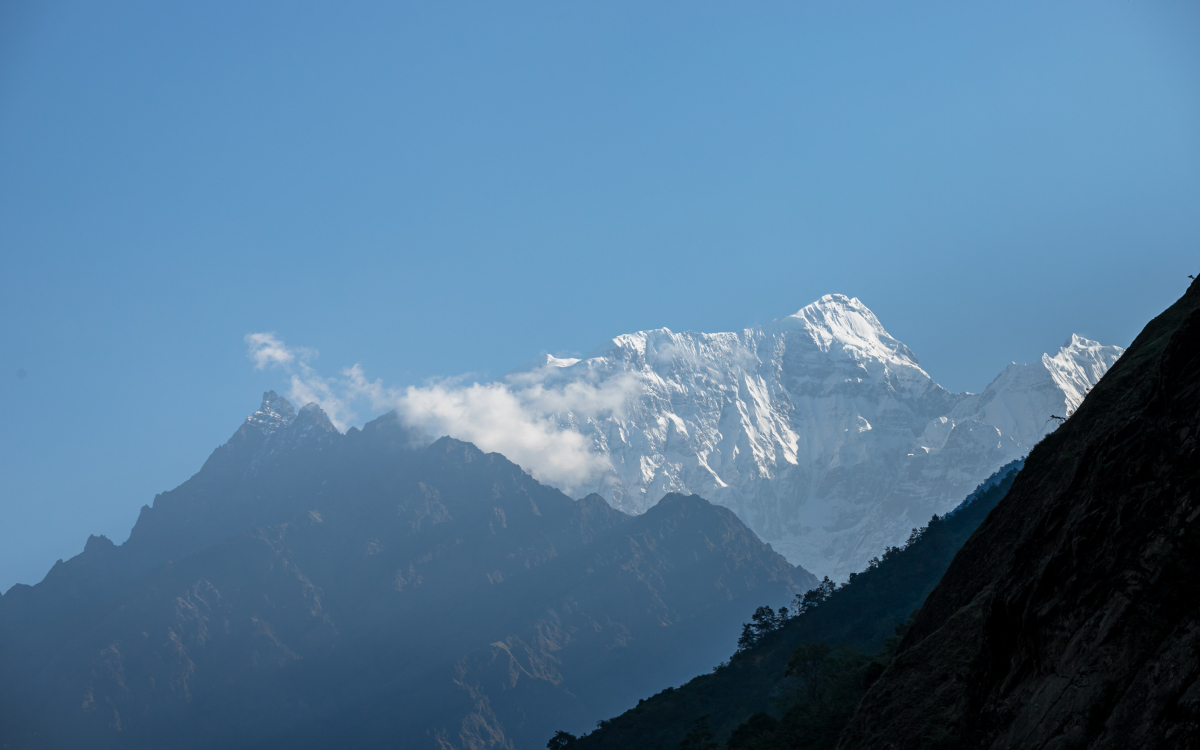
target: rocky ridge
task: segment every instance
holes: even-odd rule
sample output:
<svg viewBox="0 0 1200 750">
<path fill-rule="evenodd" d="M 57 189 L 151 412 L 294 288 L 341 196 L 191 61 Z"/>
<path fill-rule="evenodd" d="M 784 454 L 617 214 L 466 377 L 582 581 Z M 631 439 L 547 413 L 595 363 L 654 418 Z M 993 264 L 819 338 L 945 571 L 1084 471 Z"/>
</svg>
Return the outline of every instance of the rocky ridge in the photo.
<svg viewBox="0 0 1200 750">
<path fill-rule="evenodd" d="M 503 457 L 446 437 L 420 447 L 393 413 L 341 434 L 315 405 L 298 410 L 272 392 L 193 478 L 146 506 L 124 545 L 92 536 L 81 554 L 57 565 L 35 586 L 16 585 L 0 598 L 0 748 L 293 748 L 338 746 L 353 736 L 355 746 L 476 750 L 536 746 L 556 728 L 585 729 L 641 696 L 712 666 L 733 648 L 739 622 L 758 601 L 784 601 L 817 582 L 757 539 L 730 511 L 693 496 L 669 495 L 645 514 L 629 518 L 595 495 L 576 501 L 536 480 Z"/>
</svg>

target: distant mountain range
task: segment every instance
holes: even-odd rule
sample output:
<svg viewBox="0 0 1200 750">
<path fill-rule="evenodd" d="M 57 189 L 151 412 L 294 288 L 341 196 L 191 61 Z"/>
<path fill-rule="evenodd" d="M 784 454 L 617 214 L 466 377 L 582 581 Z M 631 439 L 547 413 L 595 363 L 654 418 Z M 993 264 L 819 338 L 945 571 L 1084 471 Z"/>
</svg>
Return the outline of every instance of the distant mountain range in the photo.
<svg viewBox="0 0 1200 750">
<path fill-rule="evenodd" d="M 577 497 L 596 492 L 627 513 L 643 513 L 668 492 L 695 493 L 730 509 L 788 559 L 820 576 L 843 580 L 887 546 L 899 545 L 934 513 L 944 513 L 1001 466 L 1026 454 L 1063 417 L 1067 417 L 1124 350 L 1072 335 L 1057 353 L 1031 365 L 1011 364 L 981 394 L 951 393 L 933 381 L 906 346 L 888 334 L 874 314 L 857 299 L 829 294 L 794 314 L 738 333 L 680 333 L 658 329 L 619 336 L 581 359 L 548 357 L 505 379 L 510 388 L 568 389 L 572 384 L 596 385 L 632 379 L 627 402 L 620 411 L 599 417 L 560 409 L 553 416 L 560 426 L 582 432 L 594 451 L 610 461 L 612 469 L 583 486 L 562 488 Z"/>
<path fill-rule="evenodd" d="M 693 496 L 670 494 L 637 518 L 625 515 L 594 494 L 578 501 L 539 483 L 504 457 L 446 437 L 422 447 L 392 413 L 342 435 L 314 404 L 298 411 L 273 392 L 194 477 L 144 508 L 127 542 L 119 546 L 102 537 L 90 537 L 82 554 L 58 564 L 35 586 L 16 585 L 0 598 L 0 748 L 291 748 L 318 747 L 491 748 L 540 747 L 555 729 L 583 729 L 645 695 L 713 666 L 731 652 L 745 614 L 763 600 L 781 603 L 818 582 L 761 542 L 732 512 Z"/>
<path fill-rule="evenodd" d="M 1034 592 L 1006 540 L 1032 547 L 1016 500 L 1003 501 L 1020 458 L 1075 409 L 1124 351 L 1076 337 L 1035 365 L 1011 365 L 980 394 L 953 394 L 938 386 L 860 301 L 833 294 L 767 326 L 724 335 L 649 331 L 620 337 L 583 359 L 548 358 L 504 378 L 505 389 L 537 389 L 565 405 L 550 417 L 561 428 L 579 432 L 606 469 L 579 486 L 548 487 L 502 456 L 446 436 L 432 442 L 393 412 L 343 434 L 315 403 L 298 410 L 273 391 L 190 480 L 145 506 L 125 544 L 91 536 L 81 554 L 57 565 L 35 586 L 16 585 L 0 598 L 0 748 L 313 748 L 345 745 L 463 750 L 541 747 L 558 728 L 579 732 L 730 657 L 749 613 L 807 590 L 815 597 L 803 616 L 766 621 L 760 640 L 687 690 L 660 693 L 587 737 L 591 746 L 672 747 L 709 717 L 731 746 L 815 726 L 833 743 L 862 695 L 877 701 L 875 684 L 898 685 L 891 653 L 916 653 L 911 634 L 900 640 L 907 614 L 935 590 L 912 627 L 928 634 L 992 580 L 1027 599 L 1054 589 L 1052 577 Z M 833 714 L 810 702 L 787 707 L 797 684 L 793 648 L 816 638 L 882 651 L 817 658 L 839 691 Z M 850 722 L 864 748 L 893 730 L 921 724 L 925 697 L 916 690 L 894 704 L 912 715 L 896 724 L 887 706 Z M 1007 537 L 986 521 L 966 547 L 974 566 L 949 559 L 997 502 L 1013 527 Z M 620 407 L 574 413 L 562 394 L 620 396 Z M 1044 500 L 1020 474 L 1012 491 L 1039 514 Z M 1121 540 L 1123 515 L 1096 538 L 1080 518 L 1078 539 Z M 909 662 L 911 679 L 936 686 L 938 677 Z M 1116 572 L 1129 568 L 1118 543 L 1106 552 Z M 1071 464 L 1045 495 L 1054 498 L 1081 464 Z M 977 485 L 976 499 L 948 518 L 929 517 L 952 510 Z M 810 569 L 851 585 L 819 585 Z M 1132 450 L 1157 445 L 1147 427 Z M 1092 450 L 1083 435 L 1068 460 Z M 1043 481 L 1049 464 L 1030 459 Z M 1106 462 L 1122 458 L 1106 443 Z"/>
</svg>

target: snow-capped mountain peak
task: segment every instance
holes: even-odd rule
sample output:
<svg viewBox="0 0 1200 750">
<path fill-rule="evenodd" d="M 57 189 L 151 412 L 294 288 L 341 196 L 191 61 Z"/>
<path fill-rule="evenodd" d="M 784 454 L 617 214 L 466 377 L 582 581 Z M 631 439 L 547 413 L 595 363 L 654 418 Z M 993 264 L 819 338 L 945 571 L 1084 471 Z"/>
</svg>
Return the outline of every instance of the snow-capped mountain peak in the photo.
<svg viewBox="0 0 1200 750">
<path fill-rule="evenodd" d="M 1050 373 L 1056 384 L 1065 395 L 1065 410 L 1068 415 L 1077 409 L 1090 389 L 1116 360 L 1124 350 L 1114 346 L 1105 346 L 1075 334 L 1073 334 L 1053 357 L 1047 354 L 1042 355 L 1042 363 Z"/>
<path fill-rule="evenodd" d="M 264 393 L 261 405 L 258 410 L 246 417 L 246 423 L 257 427 L 266 435 L 271 435 L 287 427 L 297 417 L 292 403 L 272 390 Z"/>
<path fill-rule="evenodd" d="M 273 391 L 269 391 L 264 394 L 260 408 L 247 417 L 245 422 L 226 445 L 242 444 L 246 437 L 257 433 L 262 436 L 251 441 L 252 451 L 261 451 L 270 454 L 283 450 L 289 450 L 304 446 L 325 446 L 340 433 L 317 403 L 311 402 L 302 407 L 297 413 L 290 401 Z"/>
<path fill-rule="evenodd" d="M 785 556 L 817 574 L 843 579 L 888 545 L 900 544 L 934 513 L 946 513 L 999 467 L 1023 455 L 1054 426 L 1050 416 L 1069 414 L 1123 350 L 1074 336 L 1058 353 L 1032 365 L 1011 365 L 980 394 L 950 393 L 936 384 L 905 345 L 891 336 L 872 312 L 858 299 L 833 293 L 766 325 L 729 333 L 676 332 L 663 328 L 620 335 L 578 360 L 549 357 L 505 380 L 509 389 L 539 388 L 565 393 L 575 388 L 622 398 L 619 408 L 578 410 L 565 401 L 550 417 L 562 428 L 580 432 L 612 470 L 581 485 L 563 488 L 579 497 L 597 491 L 622 511 L 642 513 L 669 492 L 693 492 L 730 508 Z"/>
<path fill-rule="evenodd" d="M 852 356 L 877 359 L 919 368 L 915 355 L 905 346 L 888 333 L 873 312 L 858 299 L 839 294 L 827 294 L 794 314 L 774 321 L 767 329 L 780 331 L 799 328 L 807 331 L 821 350 L 827 352 L 838 348 Z"/>
</svg>

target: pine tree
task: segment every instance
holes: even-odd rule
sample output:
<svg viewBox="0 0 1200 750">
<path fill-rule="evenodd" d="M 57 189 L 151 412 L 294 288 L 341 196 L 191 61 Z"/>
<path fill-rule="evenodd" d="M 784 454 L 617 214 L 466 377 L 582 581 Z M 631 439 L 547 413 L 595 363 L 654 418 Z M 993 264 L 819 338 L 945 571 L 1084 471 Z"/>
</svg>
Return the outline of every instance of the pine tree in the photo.
<svg viewBox="0 0 1200 750">
<path fill-rule="evenodd" d="M 774 610 L 769 606 L 761 606 L 757 608 L 752 616 L 752 626 L 756 632 L 759 639 L 763 635 L 775 629 L 778 625 L 778 619 Z"/>
<path fill-rule="evenodd" d="M 719 746 L 715 741 L 714 737 L 707 724 L 708 715 L 703 715 L 695 721 L 692 728 L 678 746 L 680 750 L 717 750 Z"/>
<path fill-rule="evenodd" d="M 754 631 L 750 623 L 744 623 L 742 627 L 742 631 L 737 643 L 737 651 L 740 652 L 752 647 L 757 641 Z"/>
</svg>

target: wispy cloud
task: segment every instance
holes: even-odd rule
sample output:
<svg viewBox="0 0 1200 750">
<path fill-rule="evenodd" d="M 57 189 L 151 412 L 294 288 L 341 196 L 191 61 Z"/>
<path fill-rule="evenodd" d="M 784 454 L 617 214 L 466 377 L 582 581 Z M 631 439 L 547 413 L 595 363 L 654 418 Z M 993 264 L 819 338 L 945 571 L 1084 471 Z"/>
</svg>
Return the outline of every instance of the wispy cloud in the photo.
<svg viewBox="0 0 1200 750">
<path fill-rule="evenodd" d="M 560 425 L 537 399 L 499 383 L 482 384 L 474 383 L 466 387 L 442 383 L 421 387 L 407 387 L 396 403 L 397 411 L 406 422 L 433 434 L 447 434 L 474 443 L 485 450 L 498 452 L 526 468 L 538 479 L 565 488 L 570 488 L 587 482 L 612 469 L 608 458 L 590 450 L 589 441 L 577 431 Z"/>
<path fill-rule="evenodd" d="M 263 332 L 248 334 L 243 338 L 248 347 L 248 355 L 255 363 L 255 370 L 262 370 L 271 365 L 289 367 L 296 359 L 296 354 L 285 346 L 283 342 L 278 339 L 274 333 Z"/>
<path fill-rule="evenodd" d="M 358 364 L 343 369 L 338 376 L 324 377 L 308 363 L 317 356 L 314 350 L 289 348 L 272 333 L 247 335 L 248 355 L 258 369 L 277 366 L 290 377 L 290 398 L 299 406 L 316 401 L 340 430 L 366 416 L 394 409 L 402 421 L 432 437 L 447 435 L 474 443 L 483 450 L 501 453 L 540 480 L 568 491 L 593 482 L 613 469 L 608 458 L 596 452 L 590 440 L 571 425 L 611 416 L 623 419 L 625 407 L 642 385 L 634 376 L 591 382 L 572 381 L 555 385 L 559 368 L 547 366 L 524 371 L 500 382 L 482 383 L 456 378 L 433 381 L 421 386 L 389 387 L 380 379 L 370 380 Z"/>
<path fill-rule="evenodd" d="M 315 401 L 339 430 L 344 430 L 355 420 L 354 410 L 341 393 L 337 383 L 321 376 L 309 363 L 318 356 L 317 350 L 301 347 L 289 347 L 272 332 L 248 333 L 244 338 L 247 348 L 247 356 L 255 363 L 254 370 L 273 368 L 281 369 L 289 376 L 290 382 L 289 398 L 299 407 Z"/>
</svg>

